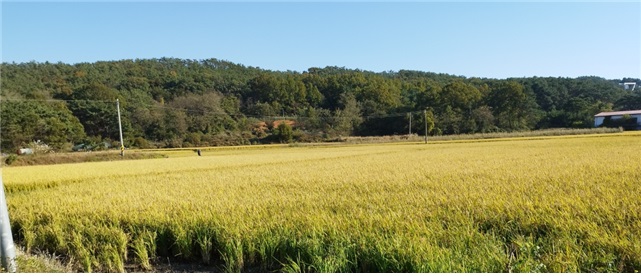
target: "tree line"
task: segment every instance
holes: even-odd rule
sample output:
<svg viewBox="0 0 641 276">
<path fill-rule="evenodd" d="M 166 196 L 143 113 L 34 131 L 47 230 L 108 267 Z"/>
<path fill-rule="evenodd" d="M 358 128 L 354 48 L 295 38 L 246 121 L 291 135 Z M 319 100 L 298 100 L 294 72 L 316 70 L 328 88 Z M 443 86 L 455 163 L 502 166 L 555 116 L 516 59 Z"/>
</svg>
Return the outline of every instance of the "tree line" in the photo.
<svg viewBox="0 0 641 276">
<path fill-rule="evenodd" d="M 338 67 L 311 68 L 303 72 L 266 70 L 216 59 L 192 60 L 161 58 L 72 64 L 58 63 L 3 63 L 1 69 L 1 103 L 2 151 L 11 151 L 37 140 L 59 150 L 69 150 L 75 145 L 82 144 L 95 146 L 117 142 L 119 137 L 115 101 L 120 100 L 125 146 L 138 148 L 203 146 L 282 142 L 282 133 L 287 132 L 297 141 L 320 141 L 348 135 L 371 136 L 416 133 L 424 133 L 426 116 L 430 135 L 516 131 L 553 128 L 583 128 L 592 126 L 594 114 L 604 111 L 641 109 L 641 90 L 628 91 L 619 86 L 619 82 L 636 82 L 641 85 L 641 79 L 608 80 L 598 77 L 561 78 L 541 77 L 500 79 L 477 78 L 408 70 L 392 71 L 379 73 Z M 278 122 L 288 121 L 294 130 L 278 129 Z M 409 115 L 413 123 L 409 129 Z"/>
</svg>

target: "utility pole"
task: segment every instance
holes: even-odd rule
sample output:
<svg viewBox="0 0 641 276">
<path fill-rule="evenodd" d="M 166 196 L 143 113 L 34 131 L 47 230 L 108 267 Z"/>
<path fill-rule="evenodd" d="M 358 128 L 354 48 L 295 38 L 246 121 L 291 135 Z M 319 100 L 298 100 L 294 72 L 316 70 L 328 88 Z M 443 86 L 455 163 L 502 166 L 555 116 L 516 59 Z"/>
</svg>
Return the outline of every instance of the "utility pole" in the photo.
<svg viewBox="0 0 641 276">
<path fill-rule="evenodd" d="M 412 125 L 412 113 L 410 112 L 408 113 L 409 119 L 409 134 L 411 137 L 412 131 L 411 133 Z"/>
<path fill-rule="evenodd" d="M 11 227 L 9 217 L 8 209 L 2 176 L 2 171 L 0 166 L 0 265 L 6 272 L 15 273 L 17 269 L 15 247 L 13 240 Z M 1 137 L 1 128 L 0 126 L 0 139 Z M 0 98 L 0 104 L 1 102 L 1 96 Z"/>
<path fill-rule="evenodd" d="M 427 115 L 427 111 L 425 108 L 424 113 L 425 129 L 425 144 L 427 144 L 428 140 L 427 136 L 428 134 L 428 128 Z"/>
<path fill-rule="evenodd" d="M 1 234 L 0 243 L 1 250 L 0 252 L 2 268 L 8 272 L 15 273 L 17 269 L 16 260 L 15 248 L 13 240 L 12 235 L 9 218 L 8 209 L 1 176 L 0 177 L 0 236 Z"/>
<path fill-rule="evenodd" d="M 116 102 L 117 104 L 118 121 L 119 127 L 120 145 L 121 145 L 120 150 L 120 154 L 123 158 L 124 156 L 124 152 L 125 146 L 124 148 L 122 129 L 121 118 L 120 109 L 119 100 L 118 98 Z"/>
</svg>

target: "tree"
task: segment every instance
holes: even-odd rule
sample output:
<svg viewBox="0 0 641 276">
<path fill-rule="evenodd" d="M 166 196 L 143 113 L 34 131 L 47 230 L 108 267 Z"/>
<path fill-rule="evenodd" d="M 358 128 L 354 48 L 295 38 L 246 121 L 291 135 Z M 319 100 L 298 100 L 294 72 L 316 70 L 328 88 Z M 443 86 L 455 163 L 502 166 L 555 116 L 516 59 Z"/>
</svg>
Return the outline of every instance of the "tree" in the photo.
<svg viewBox="0 0 641 276">
<path fill-rule="evenodd" d="M 419 110 L 435 106 L 437 103 L 438 98 L 442 90 L 438 83 L 429 80 L 427 81 L 421 81 L 418 85 L 418 90 L 416 94 L 414 102 L 416 103 L 416 110 Z"/>
<path fill-rule="evenodd" d="M 292 127 L 288 124 L 284 122 L 283 122 L 279 124 L 277 128 L 276 135 L 281 143 L 288 143 L 292 142 L 293 136 L 293 131 Z"/>
<path fill-rule="evenodd" d="M 445 107 L 449 106 L 453 109 L 457 109 L 460 111 L 470 111 L 481 99 L 482 95 L 478 89 L 461 81 L 457 80 L 446 85 L 442 90 L 440 97 L 441 107 L 445 108 Z"/>
<path fill-rule="evenodd" d="M 527 101 L 527 96 L 524 91 L 524 86 L 514 81 L 507 81 L 499 84 L 492 89 L 488 98 L 488 104 L 492 109 L 497 120 L 497 125 L 501 128 L 508 130 L 517 130 L 527 128 L 525 120 L 528 114 Z"/>
<path fill-rule="evenodd" d="M 226 112 L 221 105 L 224 99 L 223 95 L 217 92 L 209 92 L 201 95 L 191 94 L 184 96 L 178 97 L 173 101 L 169 105 L 173 108 L 184 111 L 186 118 L 187 132 L 200 132 L 206 134 L 214 134 L 222 132 L 226 130 L 233 130 L 237 128 L 236 124 L 230 116 Z M 233 103 L 233 99 L 227 98 L 227 109 L 234 109 Z"/>
<path fill-rule="evenodd" d="M 118 118 L 115 101 L 118 97 L 117 91 L 102 84 L 98 83 L 92 83 L 81 87 L 71 95 L 71 100 L 68 107 L 83 125 L 87 136 L 98 136 L 115 140 L 119 138 Z M 120 101 L 123 108 L 122 120 L 123 132 L 128 132 L 131 128 L 129 117 L 125 109 L 127 105 L 126 101 Z"/>
<path fill-rule="evenodd" d="M 435 125 L 435 121 L 433 112 L 430 110 L 429 110 L 425 112 L 424 121 L 425 119 L 427 123 L 425 124 L 427 127 L 426 133 L 432 133 L 433 130 Z"/>
<path fill-rule="evenodd" d="M 623 97 L 616 102 L 617 108 L 617 110 L 641 110 L 641 89 L 637 89 L 630 94 Z"/>
<path fill-rule="evenodd" d="M 341 102 L 344 108 L 335 112 L 336 122 L 335 129 L 339 134 L 344 135 L 351 135 L 354 129 L 358 127 L 362 122 L 362 118 L 360 113 L 361 109 L 353 94 L 348 93 L 341 95 Z"/>
<path fill-rule="evenodd" d="M 5 150 L 14 150 L 22 146 L 34 141 L 40 140 L 44 143 L 56 149 L 60 149 L 64 148 L 65 144 L 71 144 L 79 142 L 86 136 L 82 125 L 79 121 L 71 112 L 64 103 L 57 102 L 51 103 L 41 104 L 37 102 L 13 102 L 3 101 L 1 118 L 2 128 L 2 148 Z"/>
<path fill-rule="evenodd" d="M 341 67 L 310 68 L 304 73 L 271 71 L 215 59 L 191 60 L 162 58 L 73 64 L 32 62 L 16 64 L 2 63 L 1 94 L 3 100 L 30 100 L 32 105 L 13 110 L 3 103 L 13 115 L 3 119 L 3 145 L 6 150 L 37 139 L 60 146 L 88 135 L 97 141 L 118 139 L 117 118 L 114 101 L 120 98 L 124 138 L 130 144 L 138 137 L 156 145 L 182 145 L 182 140 L 191 143 L 210 143 L 215 135 L 242 137 L 243 141 L 265 135 L 261 131 L 251 134 L 259 123 L 281 114 L 303 116 L 297 122 L 298 130 L 307 134 L 338 135 L 389 135 L 406 133 L 407 118 L 397 115 L 429 109 L 433 112 L 435 127 L 433 133 L 463 133 L 557 127 L 590 127 L 595 113 L 610 110 L 641 109 L 641 89 L 627 91 L 618 86 L 620 82 L 641 82 L 637 79 L 609 80 L 598 77 L 560 78 L 524 78 L 503 80 L 465 77 L 445 74 L 405 70 L 378 73 Z M 52 99 L 66 100 L 65 107 L 56 107 L 51 104 Z M 416 116 L 417 126 L 423 116 Z"/>
<path fill-rule="evenodd" d="M 476 131 L 483 133 L 492 132 L 496 130 L 496 126 L 494 124 L 494 117 L 491 108 L 488 106 L 484 105 L 472 111 L 472 118 L 476 123 L 477 128 Z"/>
<path fill-rule="evenodd" d="M 461 134 L 461 128 L 462 116 L 458 113 L 453 110 L 450 106 L 447 106 L 445 110 L 441 115 L 437 117 L 437 125 L 439 130 L 444 134 Z"/>
</svg>

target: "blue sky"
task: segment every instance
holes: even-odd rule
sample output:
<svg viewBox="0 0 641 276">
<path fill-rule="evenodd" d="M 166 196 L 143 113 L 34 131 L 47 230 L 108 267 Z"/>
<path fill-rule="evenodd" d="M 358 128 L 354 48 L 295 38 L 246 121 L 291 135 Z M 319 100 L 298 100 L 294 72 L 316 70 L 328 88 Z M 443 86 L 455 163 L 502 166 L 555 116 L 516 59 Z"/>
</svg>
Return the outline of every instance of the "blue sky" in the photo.
<svg viewBox="0 0 641 276">
<path fill-rule="evenodd" d="M 379 72 L 404 69 L 478 77 L 498 78 L 544 76 L 562 77 L 599 76 L 611 79 L 626 77 L 641 78 L 641 1 L 606 3 L 584 2 L 348 2 L 221 2 L 204 1 L 184 3 L 174 2 L 22 2 L 2 1 L 2 62 L 44 61 L 71 63 L 126 59 L 172 57 L 188 59 L 202 59 L 215 58 L 271 70 L 304 71 L 311 67 L 335 66 Z"/>
</svg>

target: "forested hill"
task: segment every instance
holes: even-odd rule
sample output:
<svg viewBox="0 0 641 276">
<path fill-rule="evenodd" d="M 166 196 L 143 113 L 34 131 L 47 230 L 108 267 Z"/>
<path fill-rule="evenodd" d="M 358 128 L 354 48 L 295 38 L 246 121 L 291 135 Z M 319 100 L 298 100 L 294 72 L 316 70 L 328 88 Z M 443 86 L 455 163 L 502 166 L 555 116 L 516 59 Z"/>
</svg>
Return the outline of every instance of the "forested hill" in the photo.
<svg viewBox="0 0 641 276">
<path fill-rule="evenodd" d="M 594 113 L 612 110 L 641 109 L 641 90 L 627 91 L 618 86 L 619 82 L 636 82 L 641 85 L 641 79 L 607 80 L 599 77 L 486 79 L 405 70 L 379 73 L 335 67 L 311 68 L 304 72 L 276 72 L 215 59 L 189 60 L 163 58 L 74 64 L 30 63 L 13 64 L 3 63 L 1 68 L 2 148 L 4 153 L 38 140 L 57 149 L 67 150 L 80 143 L 96 145 L 119 140 L 115 99 L 120 100 L 126 147 L 173 147 L 242 144 L 272 142 L 278 131 L 272 121 L 286 118 L 293 127 L 294 138 L 303 141 L 328 139 L 342 135 L 387 135 L 408 133 L 409 121 L 408 113 L 412 114 L 412 133 L 424 133 L 424 110 L 428 110 L 428 120 L 435 125 L 431 130 L 432 135 L 464 133 L 509 131 L 565 127 L 575 128 L 592 127 Z"/>
</svg>

